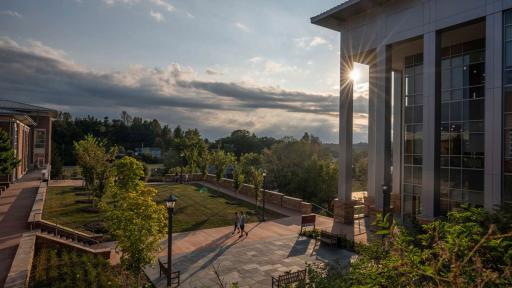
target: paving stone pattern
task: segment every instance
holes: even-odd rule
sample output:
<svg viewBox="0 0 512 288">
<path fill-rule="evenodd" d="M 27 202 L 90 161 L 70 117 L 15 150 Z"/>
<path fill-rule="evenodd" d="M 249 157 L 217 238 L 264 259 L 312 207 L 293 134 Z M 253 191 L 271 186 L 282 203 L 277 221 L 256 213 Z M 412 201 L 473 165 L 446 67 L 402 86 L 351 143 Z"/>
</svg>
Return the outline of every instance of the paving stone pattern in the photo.
<svg viewBox="0 0 512 288">
<path fill-rule="evenodd" d="M 176 255 L 173 259 L 173 270 L 181 270 L 182 287 L 218 287 L 218 281 L 213 269 L 213 264 L 219 272 L 225 283 L 239 282 L 240 287 L 271 287 L 271 276 L 283 274 L 288 271 L 294 271 L 306 268 L 306 263 L 321 262 L 339 265 L 347 265 L 354 254 L 345 250 L 326 247 L 308 238 L 291 235 L 268 240 L 247 242 L 238 241 L 219 248 L 207 248 L 180 255 Z M 158 287 L 165 287 L 165 276 L 159 279 L 154 279 Z M 148 274 L 158 278 L 158 267 L 152 269 Z M 165 257 L 161 257 L 162 262 L 166 262 Z"/>
</svg>

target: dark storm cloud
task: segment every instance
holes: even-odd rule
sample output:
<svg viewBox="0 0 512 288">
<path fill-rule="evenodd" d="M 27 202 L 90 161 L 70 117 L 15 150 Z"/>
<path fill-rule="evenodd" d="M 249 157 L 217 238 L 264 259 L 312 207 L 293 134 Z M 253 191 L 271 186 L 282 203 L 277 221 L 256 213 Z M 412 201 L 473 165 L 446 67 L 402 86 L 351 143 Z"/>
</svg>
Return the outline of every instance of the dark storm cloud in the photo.
<svg viewBox="0 0 512 288">
<path fill-rule="evenodd" d="M 145 68 L 114 73 L 102 73 L 85 69 L 61 57 L 50 57 L 5 41 L 0 43 L 0 88 L 2 92 L 1 98 L 15 99 L 35 103 L 48 103 L 57 105 L 98 107 L 117 106 L 140 108 L 158 107 L 244 111 L 251 109 L 277 109 L 292 112 L 322 114 L 336 116 L 338 108 L 337 97 L 311 94 L 268 87 L 262 88 L 245 86 L 236 83 L 208 82 L 184 79 L 184 72 L 176 65 L 166 69 L 149 69 Z"/>
</svg>

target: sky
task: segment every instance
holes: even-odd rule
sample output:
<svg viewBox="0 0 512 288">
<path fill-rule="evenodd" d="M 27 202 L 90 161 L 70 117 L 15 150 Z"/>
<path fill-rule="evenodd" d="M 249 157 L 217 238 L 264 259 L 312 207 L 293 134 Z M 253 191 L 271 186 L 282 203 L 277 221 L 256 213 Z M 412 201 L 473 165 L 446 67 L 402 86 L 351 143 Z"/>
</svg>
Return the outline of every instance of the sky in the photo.
<svg viewBox="0 0 512 288">
<path fill-rule="evenodd" d="M 222 137 L 237 129 L 246 129 L 260 136 L 282 137 L 287 136 L 301 137 L 304 132 L 312 133 L 328 143 L 338 143 L 339 63 L 339 35 L 335 32 L 310 24 L 310 18 L 340 3 L 340 0 L 311 1 L 307 0 L 220 0 L 214 1 L 192 0 L 28 0 L 24 1 L 4 0 L 0 4 L 0 98 L 49 107 L 80 117 L 90 115 L 98 117 L 118 118 L 123 109 L 134 116 L 157 120 L 172 127 L 179 125 L 185 128 L 198 128 L 202 135 L 210 139 Z M 354 131 L 354 142 L 366 141 L 367 97 L 367 77 L 361 77 L 356 84 Z"/>
</svg>

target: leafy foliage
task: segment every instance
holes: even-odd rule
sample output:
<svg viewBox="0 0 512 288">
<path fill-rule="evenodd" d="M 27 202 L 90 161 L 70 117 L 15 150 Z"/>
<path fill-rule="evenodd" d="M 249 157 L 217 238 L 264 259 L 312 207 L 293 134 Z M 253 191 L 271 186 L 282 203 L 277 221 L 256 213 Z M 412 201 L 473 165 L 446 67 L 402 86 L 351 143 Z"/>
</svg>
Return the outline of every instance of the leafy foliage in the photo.
<svg viewBox="0 0 512 288">
<path fill-rule="evenodd" d="M 10 174 L 14 168 L 18 165 L 20 161 L 16 157 L 12 145 L 11 138 L 9 137 L 8 133 L 0 129 L 0 175 Z"/>
<path fill-rule="evenodd" d="M 225 172 L 228 165 L 232 164 L 236 162 L 236 160 L 235 156 L 231 153 L 227 153 L 224 151 L 219 149 L 212 152 L 210 160 L 211 160 L 211 165 L 214 167 L 215 171 L 216 179 L 219 183 L 223 177 Z"/>
<path fill-rule="evenodd" d="M 61 247 L 57 249 L 42 244 L 38 244 L 31 271 L 32 275 L 29 283 L 29 287 L 126 287 L 133 287 L 136 281 L 130 274 L 110 266 L 107 260 L 95 255 L 77 252 Z"/>
<path fill-rule="evenodd" d="M 160 237 L 166 232 L 167 217 L 165 207 L 157 204 L 154 200 L 157 191 L 152 188 L 145 187 L 140 178 L 143 173 L 143 166 L 134 159 L 129 157 L 125 157 L 114 164 L 116 177 L 117 181 L 111 186 L 109 197 L 101 203 L 103 208 L 105 221 L 110 232 L 117 240 L 117 246 L 122 250 L 121 264 L 129 271 L 139 273 L 142 267 L 150 263 L 160 247 L 159 244 Z"/>
<path fill-rule="evenodd" d="M 449 212 L 446 218 L 423 226 L 419 233 L 413 234 L 404 227 L 392 222 L 391 226 L 386 218 L 378 223 L 382 230 L 390 233 L 382 233 L 385 237 L 385 246 L 379 241 L 357 247 L 358 257 L 346 271 L 332 271 L 324 269 L 311 268 L 309 287 L 394 287 L 398 286 L 403 287 L 512 287 L 512 229 L 510 219 L 511 211 L 503 208 L 496 213 L 489 213 L 483 209 L 464 206 L 459 209 Z"/>
<path fill-rule="evenodd" d="M 111 179 L 111 163 L 113 160 L 117 150 L 113 148 L 107 153 L 105 141 L 96 138 L 91 135 L 87 135 L 84 139 L 74 143 L 74 149 L 78 165 L 81 169 L 87 189 L 99 200 L 105 193 Z"/>
</svg>

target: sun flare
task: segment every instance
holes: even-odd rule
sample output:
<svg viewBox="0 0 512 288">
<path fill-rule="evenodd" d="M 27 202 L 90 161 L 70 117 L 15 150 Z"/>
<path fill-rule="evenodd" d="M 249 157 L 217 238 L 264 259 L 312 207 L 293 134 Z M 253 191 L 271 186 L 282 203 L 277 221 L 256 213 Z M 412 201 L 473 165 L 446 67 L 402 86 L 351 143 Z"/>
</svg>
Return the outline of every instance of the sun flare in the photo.
<svg viewBox="0 0 512 288">
<path fill-rule="evenodd" d="M 359 69 L 355 68 L 349 73 L 349 77 L 352 81 L 356 82 L 355 81 L 359 80 L 360 76 L 360 72 Z"/>
</svg>

